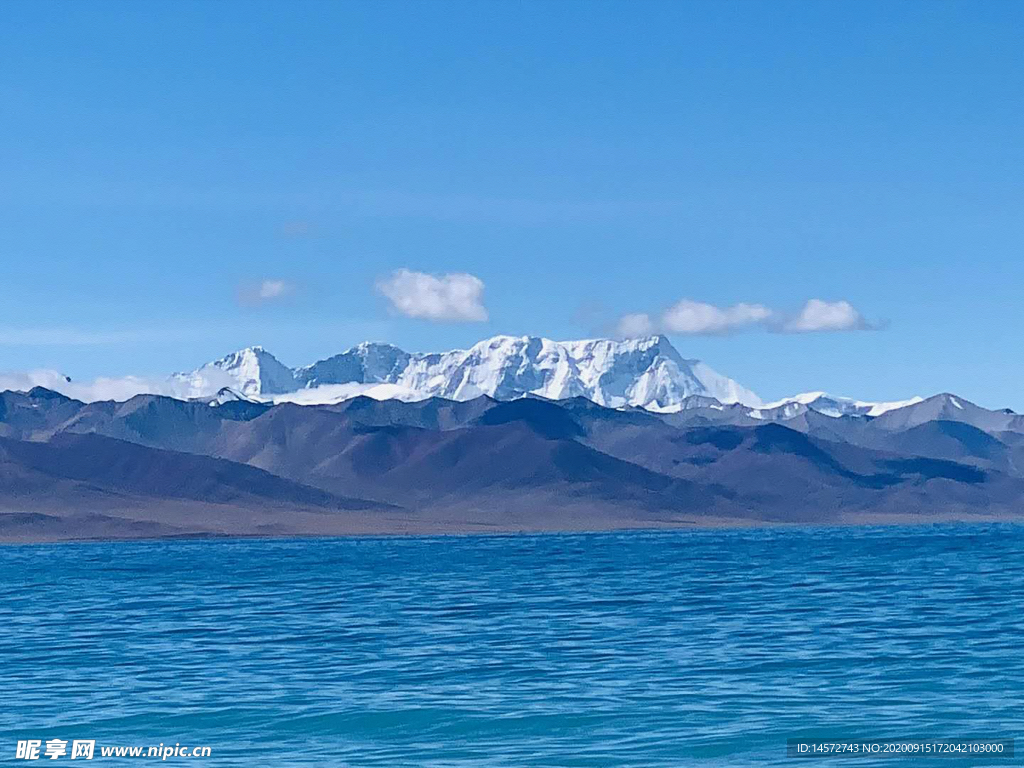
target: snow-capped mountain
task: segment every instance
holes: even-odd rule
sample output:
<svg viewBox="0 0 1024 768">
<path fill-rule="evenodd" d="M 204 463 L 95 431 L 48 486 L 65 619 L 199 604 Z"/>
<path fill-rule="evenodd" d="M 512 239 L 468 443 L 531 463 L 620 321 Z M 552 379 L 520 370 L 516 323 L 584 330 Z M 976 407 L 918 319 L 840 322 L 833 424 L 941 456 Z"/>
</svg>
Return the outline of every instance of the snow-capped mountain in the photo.
<svg viewBox="0 0 1024 768">
<path fill-rule="evenodd" d="M 229 387 L 223 387 L 215 394 L 211 396 L 203 398 L 192 398 L 195 400 L 206 403 L 212 407 L 216 407 L 230 403 L 234 403 L 238 402 L 256 405 L 261 403 L 256 399 L 245 395 Z"/>
<path fill-rule="evenodd" d="M 696 395 L 710 397 L 724 404 L 739 403 L 754 407 L 762 404 L 757 395 L 697 360 L 683 358 L 663 335 L 621 342 L 607 339 L 561 342 L 535 337 L 495 336 L 465 350 L 411 354 L 389 344 L 366 343 L 311 365 L 292 370 L 258 346 L 219 359 L 190 373 L 175 375 L 196 397 L 227 385 L 247 396 L 274 399 L 275 395 L 307 403 L 350 397 L 371 387 L 389 397 L 412 400 L 437 397 L 465 401 L 485 394 L 503 401 L 533 394 L 555 400 L 581 396 L 608 407 L 636 406 L 658 411 L 679 410 L 685 398 Z M 307 390 L 316 388 L 324 396 L 319 399 Z"/>
<path fill-rule="evenodd" d="M 172 376 L 175 383 L 185 387 L 187 396 L 193 398 L 206 397 L 225 388 L 234 390 L 248 397 L 278 394 L 294 391 L 297 387 L 294 372 L 259 345 L 235 352 L 201 367 L 189 373 L 179 373 Z"/>
<path fill-rule="evenodd" d="M 379 400 L 415 401 L 435 397 L 464 402 L 485 395 L 504 401 L 532 395 L 555 400 L 582 397 L 611 408 L 638 407 L 661 413 L 704 411 L 711 418 L 739 423 L 772 422 L 792 423 L 810 412 L 833 418 L 864 417 L 898 424 L 936 420 L 963 421 L 988 429 L 1022 420 L 1017 414 L 988 411 L 951 395 L 886 402 L 867 402 L 813 391 L 765 404 L 756 394 L 697 360 L 684 358 L 663 335 L 623 341 L 603 339 L 559 342 L 537 337 L 494 336 L 465 349 L 438 353 L 409 353 L 391 344 L 366 342 L 324 360 L 292 370 L 263 348 L 251 346 L 189 372 L 176 374 L 171 379 L 175 394 L 218 404 L 240 398 L 268 402 L 291 402 L 309 405 L 341 402 L 363 394 Z"/>
<path fill-rule="evenodd" d="M 370 342 L 364 342 L 347 351 L 318 362 L 295 370 L 296 386 L 308 388 L 330 385 L 354 383 L 362 384 L 385 383 L 396 383 L 409 366 L 412 355 L 391 344 Z"/>
<path fill-rule="evenodd" d="M 920 401 L 909 407 L 891 410 L 877 420 L 878 425 L 893 430 L 904 430 L 934 421 L 957 422 L 968 424 L 984 432 L 995 433 L 1024 430 L 1024 417 L 1008 409 L 994 410 L 983 408 L 961 397 L 947 393 L 943 393 Z"/>
<path fill-rule="evenodd" d="M 895 402 L 867 402 L 813 391 L 765 404 L 757 395 L 697 360 L 684 358 L 663 335 L 625 341 L 600 339 L 560 342 L 534 337 L 495 336 L 465 349 L 439 353 L 410 353 L 385 343 L 365 343 L 310 365 L 291 369 L 260 346 L 241 350 L 192 371 L 158 379 L 133 378 L 112 398 L 106 385 L 98 397 L 55 376 L 54 393 L 85 402 L 128 401 L 136 395 L 160 396 L 202 403 L 231 418 L 257 417 L 271 404 L 334 405 L 362 396 L 371 400 L 423 401 L 430 398 L 466 402 L 486 396 L 503 402 L 533 396 L 551 400 L 589 400 L 601 406 L 620 409 L 643 408 L 673 426 L 729 426 L 743 428 L 777 424 L 828 440 L 878 447 L 887 440 L 882 433 L 901 433 L 932 424 L 906 440 L 913 442 L 934 439 L 972 440 L 970 427 L 992 435 L 1008 434 L 1023 451 L 1024 416 L 1008 410 L 988 410 L 952 393 Z M 909 442 L 901 450 L 919 450 Z M 0 437 L 4 434 L 0 402 Z M 590 407 L 581 402 L 570 407 Z M 1024 466 L 1024 459 L 1010 458 Z"/>
<path fill-rule="evenodd" d="M 760 410 L 761 414 L 781 408 L 783 413 L 794 414 L 800 410 L 797 406 L 804 406 L 824 415 L 837 417 L 844 416 L 879 416 L 887 412 L 922 402 L 924 398 L 914 397 L 903 401 L 881 402 L 867 402 L 844 397 L 833 396 L 823 392 L 811 392 L 800 394 L 764 405 Z"/>
</svg>

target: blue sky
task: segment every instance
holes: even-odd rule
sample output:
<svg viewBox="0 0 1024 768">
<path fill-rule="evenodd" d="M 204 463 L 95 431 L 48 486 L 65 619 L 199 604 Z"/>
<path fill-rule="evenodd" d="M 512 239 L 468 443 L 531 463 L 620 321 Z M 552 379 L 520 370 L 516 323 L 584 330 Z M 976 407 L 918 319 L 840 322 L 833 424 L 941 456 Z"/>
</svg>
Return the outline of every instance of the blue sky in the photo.
<svg viewBox="0 0 1024 768">
<path fill-rule="evenodd" d="M 1024 410 L 1021 289 L 1024 284 L 1024 46 L 1024 4 L 992 2 L 542 2 L 18 2 L 0 3 L 0 371 L 56 368 L 78 378 L 185 370 L 244 345 L 263 344 L 290 365 L 313 361 L 366 339 L 388 340 L 411 350 L 452 349 L 500 332 L 575 338 L 610 332 L 623 315 L 645 313 L 659 329 L 664 310 L 686 300 L 727 308 L 742 303 L 764 307 L 777 319 L 710 334 L 669 333 L 676 346 L 770 399 L 812 388 L 874 400 L 951 390 L 982 404 Z M 465 274 L 479 279 L 485 316 L 406 317 L 377 286 L 399 268 L 432 275 Z M 855 331 L 778 332 L 811 299 L 848 302 L 862 320 Z"/>
</svg>

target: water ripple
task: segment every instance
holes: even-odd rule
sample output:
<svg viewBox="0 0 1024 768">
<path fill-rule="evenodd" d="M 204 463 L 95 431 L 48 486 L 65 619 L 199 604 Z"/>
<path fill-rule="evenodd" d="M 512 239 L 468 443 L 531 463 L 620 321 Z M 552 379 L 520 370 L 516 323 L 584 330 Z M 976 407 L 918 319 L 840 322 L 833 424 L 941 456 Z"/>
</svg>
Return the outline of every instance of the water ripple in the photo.
<svg viewBox="0 0 1024 768">
<path fill-rule="evenodd" d="M 91 738 L 117 744 L 210 744 L 213 765 L 334 766 L 571 766 L 784 765 L 787 736 L 914 737 L 1013 736 L 1024 719 L 1024 528 L 998 525 L 934 527 L 286 541 L 213 541 L 21 546 L 0 548 L 0 656 L 4 678 L 0 749 L 12 749 L 15 738 Z"/>
</svg>

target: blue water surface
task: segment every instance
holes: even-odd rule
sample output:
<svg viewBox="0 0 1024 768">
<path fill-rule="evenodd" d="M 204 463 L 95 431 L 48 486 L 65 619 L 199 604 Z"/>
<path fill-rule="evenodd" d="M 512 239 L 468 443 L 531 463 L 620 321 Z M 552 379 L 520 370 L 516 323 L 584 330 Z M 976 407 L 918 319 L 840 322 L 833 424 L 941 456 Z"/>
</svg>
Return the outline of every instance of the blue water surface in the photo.
<svg viewBox="0 0 1024 768">
<path fill-rule="evenodd" d="M 1024 528 L 1011 525 L 303 540 L 235 540 L 0 546 L 0 760 L 13 759 L 18 738 L 96 739 L 98 744 L 209 744 L 212 758 L 166 762 L 226 766 L 583 766 L 908 765 L 906 759 L 796 760 L 786 757 L 786 738 L 802 736 L 838 738 L 1020 736 L 1024 722 Z M 912 765 L 1021 764 L 1015 760 L 911 760 Z"/>
</svg>

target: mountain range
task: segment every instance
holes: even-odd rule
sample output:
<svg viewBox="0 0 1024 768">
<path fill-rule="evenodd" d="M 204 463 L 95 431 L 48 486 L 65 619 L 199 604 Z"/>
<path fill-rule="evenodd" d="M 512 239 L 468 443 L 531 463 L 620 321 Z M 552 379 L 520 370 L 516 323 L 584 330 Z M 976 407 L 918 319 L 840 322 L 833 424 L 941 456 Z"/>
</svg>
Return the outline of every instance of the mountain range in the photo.
<svg viewBox="0 0 1024 768">
<path fill-rule="evenodd" d="M 0 393 L 0 541 L 121 537 L 561 530 L 795 523 L 833 524 L 964 519 L 1017 519 L 1024 510 L 1024 415 L 987 410 L 951 393 L 892 404 L 865 403 L 814 393 L 771 404 L 697 361 L 682 358 L 662 336 L 630 342 L 598 341 L 558 343 L 526 338 L 498 337 L 459 352 L 415 356 L 388 345 L 366 344 L 310 366 L 291 370 L 260 348 L 250 348 L 178 377 L 202 395 L 188 400 L 144 393 L 124 401 L 82 402 L 45 388 Z M 209 393 L 211 384 L 234 384 Z M 308 393 L 316 404 L 298 405 Z"/>
<path fill-rule="evenodd" d="M 257 400 L 309 404 L 335 403 L 362 394 L 379 399 L 420 400 L 435 397 L 460 401 L 486 396 L 505 401 L 532 394 L 555 401 L 580 396 L 600 405 L 615 408 L 630 406 L 663 413 L 681 410 L 692 396 L 709 397 L 724 405 L 737 404 L 770 412 L 782 407 L 804 406 L 829 415 L 876 415 L 920 401 L 920 397 L 889 403 L 864 402 L 813 391 L 767 404 L 751 390 L 722 375 L 700 360 L 684 358 L 664 335 L 627 340 L 600 339 L 560 342 L 538 337 L 495 336 L 466 349 L 439 353 L 408 353 L 390 344 L 367 342 L 310 365 L 290 369 L 262 347 L 247 347 L 189 372 L 173 374 L 174 390 L 189 398 L 206 397 L 224 388 Z"/>
</svg>

